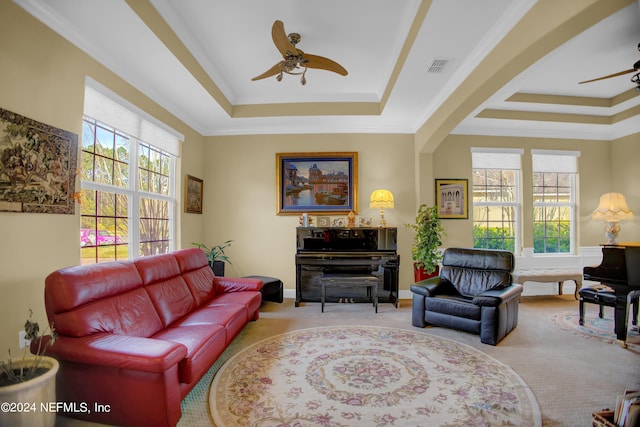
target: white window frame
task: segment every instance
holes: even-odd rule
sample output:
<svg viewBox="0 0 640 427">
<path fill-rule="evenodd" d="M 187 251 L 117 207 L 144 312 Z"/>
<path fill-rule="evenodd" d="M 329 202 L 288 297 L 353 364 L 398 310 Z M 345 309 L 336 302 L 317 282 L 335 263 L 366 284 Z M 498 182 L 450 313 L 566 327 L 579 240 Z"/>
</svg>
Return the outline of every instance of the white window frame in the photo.
<svg viewBox="0 0 640 427">
<path fill-rule="evenodd" d="M 570 248 L 569 252 L 535 252 L 535 242 L 532 252 L 534 256 L 554 256 L 573 255 L 577 253 L 576 224 L 577 213 L 576 188 L 578 170 L 577 165 L 577 161 L 581 153 L 577 151 L 553 150 L 545 150 L 531 149 L 532 169 L 532 173 L 570 173 L 570 198 L 569 202 L 538 202 L 532 199 L 532 212 L 537 207 L 568 207 L 570 210 Z M 557 161 L 544 161 L 538 162 L 534 159 L 538 156 L 545 156 L 544 159 L 554 159 L 546 156 L 556 156 Z M 535 241 L 534 226 L 535 215 L 532 215 L 532 239 Z"/>
<path fill-rule="evenodd" d="M 472 158 L 474 153 L 481 153 L 478 157 L 482 159 L 478 162 L 472 160 L 472 172 L 471 193 L 473 196 L 473 171 L 477 169 L 490 170 L 511 170 L 515 171 L 515 181 L 514 186 L 515 190 L 515 200 L 512 202 L 498 202 L 487 201 L 475 202 L 471 196 L 472 209 L 472 221 L 475 222 L 474 213 L 474 207 L 510 207 L 514 209 L 514 227 L 515 231 L 514 242 L 514 255 L 520 255 L 522 244 L 522 198 L 521 177 L 522 171 L 521 160 L 524 150 L 520 149 L 473 147 L 471 148 Z M 508 158 L 507 162 L 504 158 Z"/>
</svg>

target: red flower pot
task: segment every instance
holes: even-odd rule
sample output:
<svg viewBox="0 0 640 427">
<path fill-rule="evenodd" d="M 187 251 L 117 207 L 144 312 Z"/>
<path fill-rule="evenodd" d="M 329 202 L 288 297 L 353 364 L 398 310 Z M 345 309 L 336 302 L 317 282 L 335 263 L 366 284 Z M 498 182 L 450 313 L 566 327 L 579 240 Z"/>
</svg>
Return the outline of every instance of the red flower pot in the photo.
<svg viewBox="0 0 640 427">
<path fill-rule="evenodd" d="M 420 268 L 417 268 L 415 264 L 414 265 L 414 278 L 415 282 L 417 282 L 428 279 L 429 278 L 434 277 L 439 275 L 439 266 L 436 267 L 436 270 L 431 273 L 427 273 L 424 269 Z"/>
</svg>

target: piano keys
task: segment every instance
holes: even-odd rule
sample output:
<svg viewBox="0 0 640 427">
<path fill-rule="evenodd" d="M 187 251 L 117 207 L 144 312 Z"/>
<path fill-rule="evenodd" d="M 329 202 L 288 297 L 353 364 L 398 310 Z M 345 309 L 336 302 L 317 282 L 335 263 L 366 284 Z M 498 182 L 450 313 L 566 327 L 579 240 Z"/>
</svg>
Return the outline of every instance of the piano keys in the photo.
<svg viewBox="0 0 640 427">
<path fill-rule="evenodd" d="M 615 331 L 617 339 L 624 348 L 626 344 L 628 321 L 628 309 L 631 299 L 635 298 L 640 292 L 640 243 L 621 243 L 616 245 L 606 245 L 602 247 L 603 258 L 600 265 L 584 267 L 583 272 L 584 279 L 603 283 L 615 290 L 616 296 L 616 304 L 614 310 Z"/>
<path fill-rule="evenodd" d="M 398 279 L 399 257 L 397 253 L 397 227 L 298 227 L 296 231 L 296 243 L 297 249 L 295 258 L 296 270 L 296 294 L 295 307 L 299 306 L 301 302 L 321 302 L 321 288 L 320 277 L 326 272 L 362 274 L 370 274 L 379 277 L 378 292 L 379 302 L 392 302 L 397 308 L 398 300 Z M 360 295 L 358 289 L 351 290 L 345 289 L 343 297 L 352 302 L 368 302 L 366 294 Z"/>
</svg>

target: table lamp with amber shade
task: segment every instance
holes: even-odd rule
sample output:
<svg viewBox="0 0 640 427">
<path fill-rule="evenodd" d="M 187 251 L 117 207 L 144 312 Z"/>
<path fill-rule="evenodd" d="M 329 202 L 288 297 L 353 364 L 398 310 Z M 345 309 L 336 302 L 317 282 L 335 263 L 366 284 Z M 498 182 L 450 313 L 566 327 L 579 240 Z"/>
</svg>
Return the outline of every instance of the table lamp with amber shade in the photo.
<svg viewBox="0 0 640 427">
<path fill-rule="evenodd" d="M 369 208 L 380 208 L 380 220 L 379 227 L 386 227 L 387 224 L 384 218 L 384 208 L 394 208 L 394 201 L 393 194 L 389 190 L 383 189 L 379 189 L 372 192 L 370 197 L 370 201 Z"/>
</svg>

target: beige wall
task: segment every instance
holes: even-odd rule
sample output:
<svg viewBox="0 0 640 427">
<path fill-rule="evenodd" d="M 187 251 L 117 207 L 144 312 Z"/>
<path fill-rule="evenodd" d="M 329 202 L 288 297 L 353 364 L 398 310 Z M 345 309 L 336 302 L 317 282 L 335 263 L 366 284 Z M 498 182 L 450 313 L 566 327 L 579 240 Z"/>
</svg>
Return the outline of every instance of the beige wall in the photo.
<svg viewBox="0 0 640 427">
<path fill-rule="evenodd" d="M 9 0 L 0 0 L 0 107 L 44 123 L 81 135 L 85 76 L 91 77 L 138 106 L 184 135 L 185 141 L 182 146 L 180 194 L 184 184 L 184 174 L 203 176 L 202 137 L 89 57 L 37 21 Z M 43 297 L 43 282 L 47 274 L 59 268 L 78 264 L 80 257 L 79 242 L 79 207 L 74 215 L 61 215 L 0 212 L 0 333 L 0 359 L 6 359 L 6 349 L 10 347 L 17 353 L 18 333 L 23 327 L 29 308 L 34 309 L 35 317 L 43 327 L 46 322 Z M 184 222 L 178 211 L 180 241 L 183 246 L 201 235 L 204 221 L 201 215 L 185 215 Z"/>
<path fill-rule="evenodd" d="M 623 193 L 631 210 L 633 211 L 635 216 L 633 220 L 620 222 L 621 229 L 619 237 L 619 241 L 640 241 L 640 134 L 636 134 L 612 141 L 611 146 L 611 152 L 610 165 L 616 165 L 611 168 L 610 177 L 610 186 L 608 191 L 614 191 Z"/>
<path fill-rule="evenodd" d="M 295 228 L 300 221 L 297 215 L 276 215 L 276 152 L 358 152 L 359 175 L 358 194 L 358 215 L 378 220 L 379 210 L 369 208 L 368 201 L 372 190 L 385 187 L 394 194 L 395 208 L 385 210 L 385 217 L 389 225 L 398 227 L 398 250 L 401 257 L 400 279 L 402 288 L 407 289 L 412 275 L 410 264 L 410 246 L 412 235 L 403 225 L 414 220 L 415 215 L 413 135 L 322 134 L 318 135 L 274 135 L 219 137 L 208 137 L 203 156 L 207 159 L 205 178 L 204 215 L 206 219 L 204 243 L 215 245 L 230 239 L 234 241 L 227 252 L 233 264 L 227 267 L 227 275 L 266 275 L 280 278 L 288 289 L 295 290 Z"/>
</svg>

